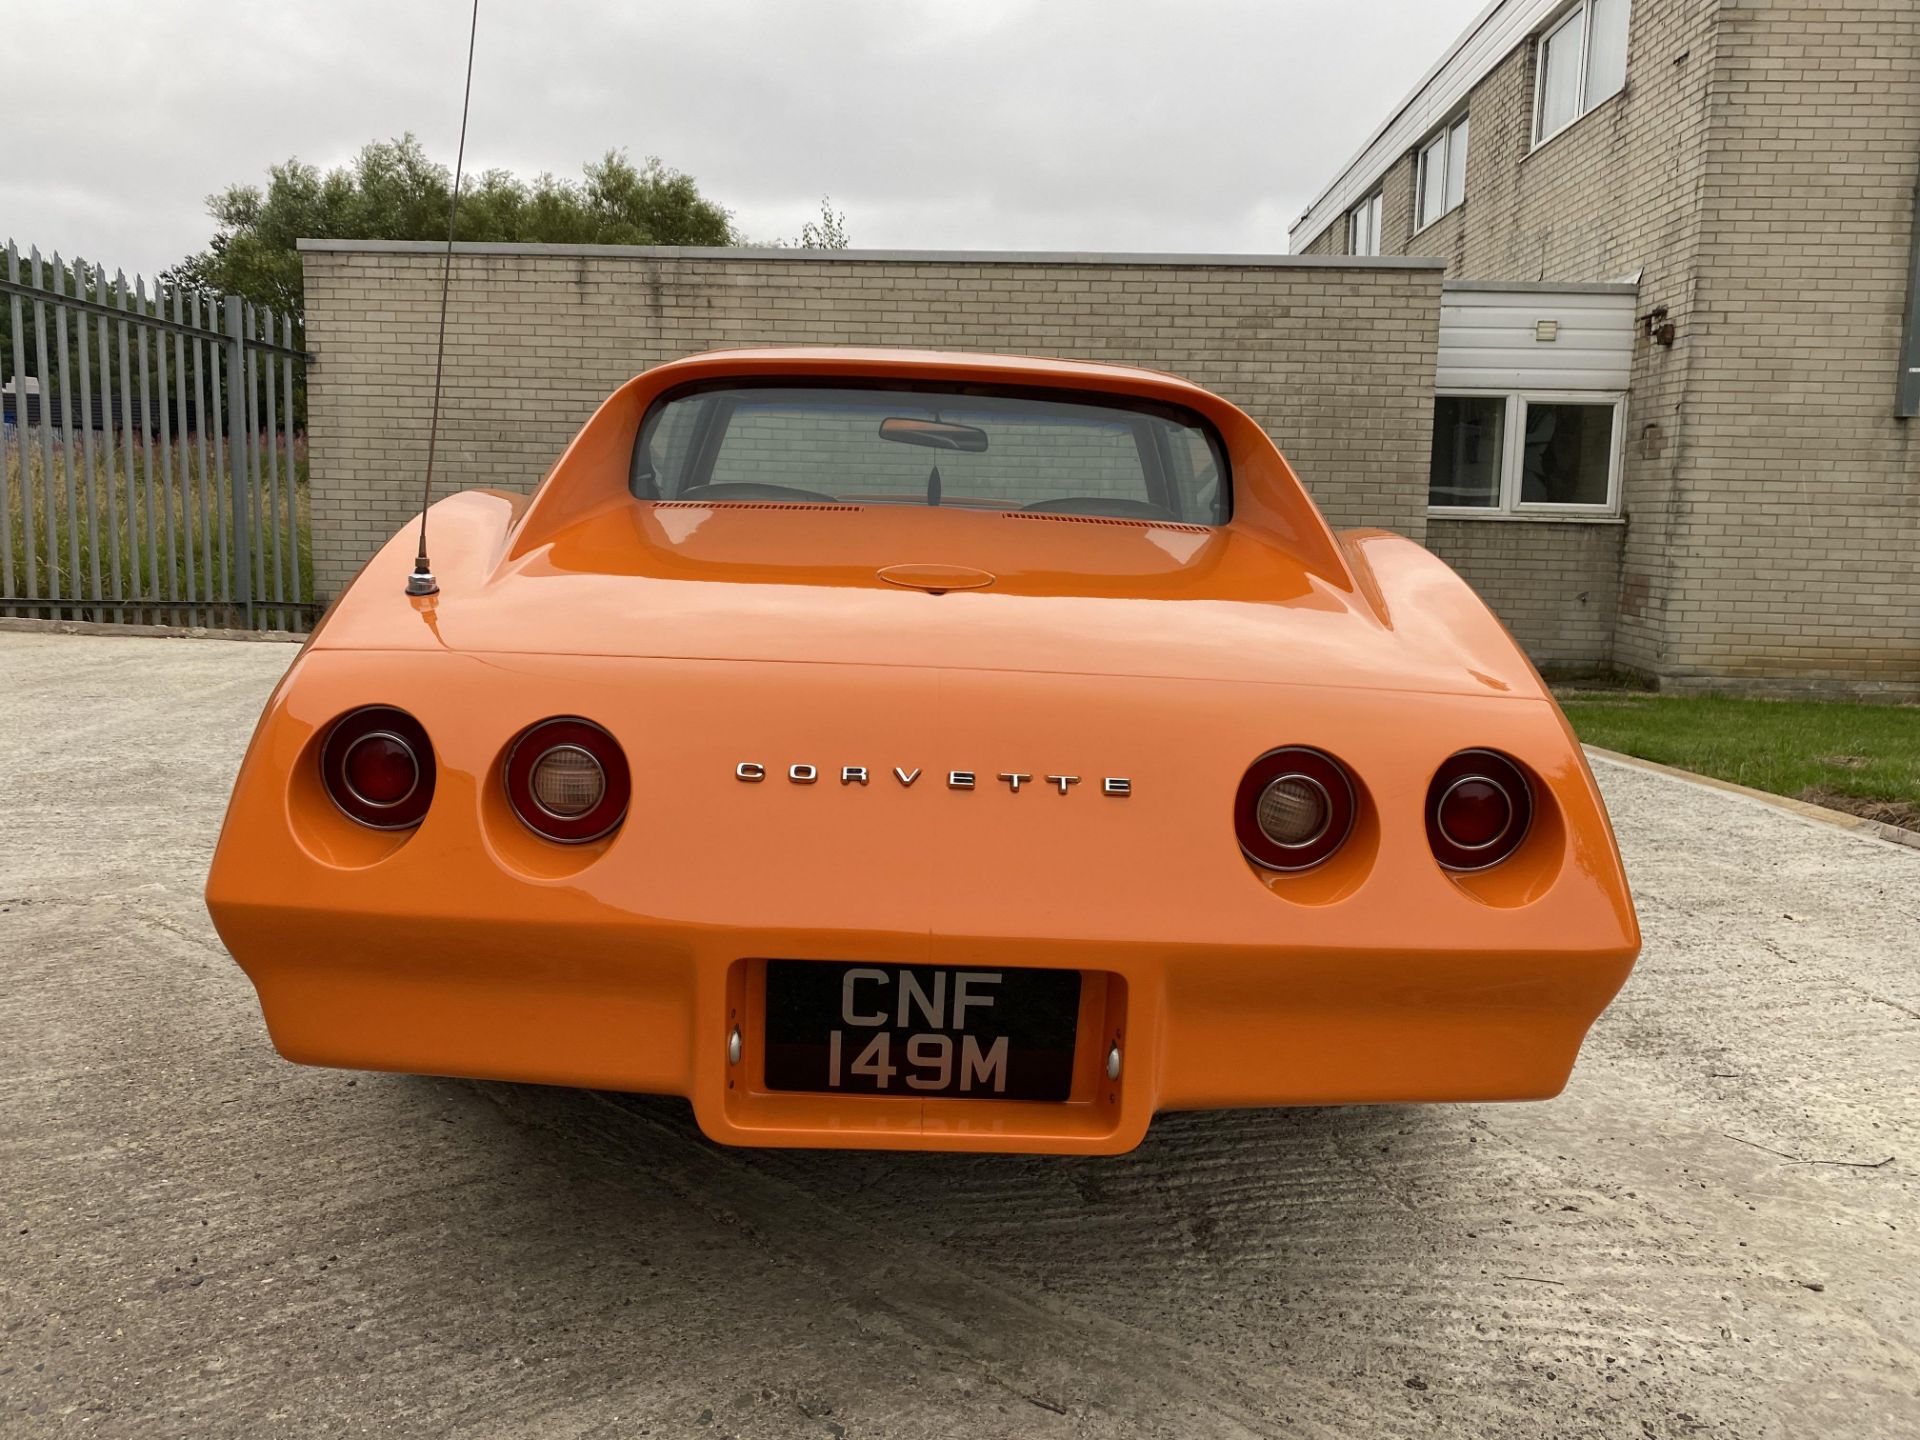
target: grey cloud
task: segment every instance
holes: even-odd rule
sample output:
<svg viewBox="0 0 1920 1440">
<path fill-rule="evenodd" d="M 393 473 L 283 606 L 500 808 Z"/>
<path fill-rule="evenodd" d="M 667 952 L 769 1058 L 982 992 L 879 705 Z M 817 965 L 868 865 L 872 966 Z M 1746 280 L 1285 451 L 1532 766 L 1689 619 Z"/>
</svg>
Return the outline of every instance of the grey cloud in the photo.
<svg viewBox="0 0 1920 1440">
<path fill-rule="evenodd" d="M 861 246 L 1282 251 L 1288 224 L 1471 18 L 1480 0 L 951 0 L 706 0 L 700 3 L 482 3 L 469 163 L 568 174 L 612 146 L 685 168 L 757 238 L 791 237 L 829 193 Z M 338 164 L 367 140 L 411 129 L 448 160 L 456 136 L 465 0 L 269 4 L 117 0 L 109 4 L 24 6 L 9 17 L 9 118 L 14 141 L 0 152 L 0 234 L 148 273 L 205 244 L 204 195 L 290 156 Z"/>
</svg>

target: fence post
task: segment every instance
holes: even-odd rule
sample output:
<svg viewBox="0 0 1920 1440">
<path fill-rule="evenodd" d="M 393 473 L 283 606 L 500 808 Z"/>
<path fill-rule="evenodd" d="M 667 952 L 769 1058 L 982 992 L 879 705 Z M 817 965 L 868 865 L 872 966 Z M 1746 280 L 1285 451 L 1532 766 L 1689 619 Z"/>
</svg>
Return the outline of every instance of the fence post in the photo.
<svg viewBox="0 0 1920 1440">
<path fill-rule="evenodd" d="M 248 388 L 244 381 L 246 340 L 242 316 L 242 300 L 236 295 L 224 296 L 225 329 L 228 338 L 227 431 L 227 452 L 234 544 L 234 598 L 244 612 L 247 629 L 253 628 L 254 616 L 251 501 L 247 455 L 250 444 Z"/>
</svg>

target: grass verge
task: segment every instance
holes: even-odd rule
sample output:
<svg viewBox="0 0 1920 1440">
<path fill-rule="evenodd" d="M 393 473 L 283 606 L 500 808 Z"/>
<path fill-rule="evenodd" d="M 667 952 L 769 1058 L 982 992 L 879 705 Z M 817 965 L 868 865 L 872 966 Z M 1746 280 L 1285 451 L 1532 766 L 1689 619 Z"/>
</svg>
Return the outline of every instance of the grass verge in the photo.
<svg viewBox="0 0 1920 1440">
<path fill-rule="evenodd" d="M 1581 741 L 1671 766 L 1920 831 L 1920 706 L 1750 699 L 1715 696 L 1664 696 L 1626 691 L 1562 689 L 1558 696 Z"/>
</svg>

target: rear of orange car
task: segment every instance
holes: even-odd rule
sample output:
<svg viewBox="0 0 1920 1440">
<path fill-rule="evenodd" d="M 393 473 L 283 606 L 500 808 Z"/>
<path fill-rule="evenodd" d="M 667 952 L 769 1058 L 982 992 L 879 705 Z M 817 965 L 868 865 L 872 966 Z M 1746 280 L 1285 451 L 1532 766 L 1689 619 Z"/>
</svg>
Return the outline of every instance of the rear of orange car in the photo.
<svg viewBox="0 0 1920 1440">
<path fill-rule="evenodd" d="M 726 357 L 643 377 L 600 412 L 536 500 L 463 494 L 433 511 L 442 594 L 404 599 L 405 538 L 376 559 L 274 696 L 242 770 L 207 892 L 221 934 L 256 985 L 276 1046 L 299 1062 L 685 1094 L 707 1133 L 728 1143 L 1111 1153 L 1137 1144 L 1156 1110 L 1218 1106 L 1547 1097 L 1563 1086 L 1587 1027 L 1626 977 L 1639 937 L 1599 795 L 1556 707 L 1485 610 L 1437 560 L 1394 536 L 1330 537 L 1263 436 L 1225 403 L 1164 377 L 1023 362 L 791 352 L 804 358 Z M 1105 514 L 989 503 L 930 504 L 886 474 L 905 504 L 854 489 L 806 500 L 635 493 L 635 438 L 676 387 L 765 378 L 1031 390 L 1041 381 L 1194 414 L 1218 443 L 1232 499 L 1215 514 Z M 950 487 L 975 442 L 955 405 L 914 414 L 913 477 L 932 461 Z M 1162 489 L 1135 504 L 1187 503 Z"/>
</svg>

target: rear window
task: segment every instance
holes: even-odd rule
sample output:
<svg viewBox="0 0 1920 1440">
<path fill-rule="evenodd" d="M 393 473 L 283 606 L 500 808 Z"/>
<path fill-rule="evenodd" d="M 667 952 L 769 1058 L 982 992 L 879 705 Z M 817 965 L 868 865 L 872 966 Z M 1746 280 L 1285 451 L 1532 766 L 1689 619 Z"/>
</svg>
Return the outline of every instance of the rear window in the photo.
<svg viewBox="0 0 1920 1440">
<path fill-rule="evenodd" d="M 1199 417 L 1176 408 L 1074 394 L 922 387 L 823 387 L 774 384 L 699 388 L 669 395 L 650 410 L 635 449 L 632 491 L 642 499 L 818 503 L 824 501 L 1046 512 L 1208 524 L 1223 524 L 1230 512 L 1228 475 L 1219 441 Z"/>
</svg>

